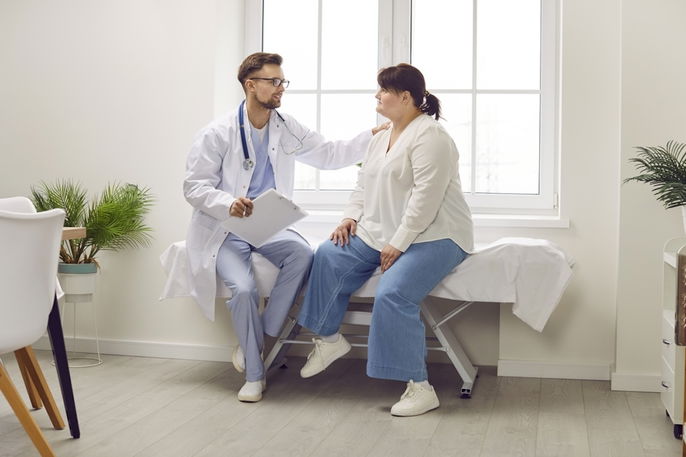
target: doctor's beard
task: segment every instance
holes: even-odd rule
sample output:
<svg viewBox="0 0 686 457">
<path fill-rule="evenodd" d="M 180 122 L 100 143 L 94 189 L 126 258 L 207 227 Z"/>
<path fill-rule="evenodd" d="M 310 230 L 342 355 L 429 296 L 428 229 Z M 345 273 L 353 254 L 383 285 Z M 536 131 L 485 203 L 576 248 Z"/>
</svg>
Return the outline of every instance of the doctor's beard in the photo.
<svg viewBox="0 0 686 457">
<path fill-rule="evenodd" d="M 260 101 L 262 100 L 257 99 L 258 104 L 262 107 L 269 110 L 279 108 L 281 104 L 281 100 L 276 98 L 272 98 L 266 102 Z"/>
</svg>

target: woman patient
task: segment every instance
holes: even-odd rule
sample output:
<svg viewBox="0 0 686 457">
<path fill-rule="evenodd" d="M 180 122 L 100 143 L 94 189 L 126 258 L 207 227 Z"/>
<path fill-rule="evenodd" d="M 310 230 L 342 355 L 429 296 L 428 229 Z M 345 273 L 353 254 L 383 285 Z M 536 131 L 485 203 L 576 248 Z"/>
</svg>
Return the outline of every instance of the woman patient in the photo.
<svg viewBox="0 0 686 457">
<path fill-rule="evenodd" d="M 464 260 L 473 247 L 473 232 L 471 214 L 462 193 L 458 169 L 458 152 L 452 139 L 439 122 L 440 101 L 427 91 L 424 78 L 419 70 L 407 63 L 382 69 L 378 75 L 377 111 L 392 122 L 392 128 L 373 137 L 358 176 L 358 182 L 340 224 L 316 252 L 305 298 L 298 318 L 299 324 L 319 335 L 300 376 L 307 378 L 320 373 L 335 360 L 348 352 L 351 346 L 338 331 L 351 294 L 370 278 L 377 267 L 383 272 L 376 291 L 368 344 L 367 376 L 406 382 L 408 386 L 399 401 L 392 406 L 391 415 L 412 417 L 439 407 L 439 400 L 428 380 L 425 358 L 425 329 L 420 317 L 420 302 L 447 274 Z"/>
</svg>

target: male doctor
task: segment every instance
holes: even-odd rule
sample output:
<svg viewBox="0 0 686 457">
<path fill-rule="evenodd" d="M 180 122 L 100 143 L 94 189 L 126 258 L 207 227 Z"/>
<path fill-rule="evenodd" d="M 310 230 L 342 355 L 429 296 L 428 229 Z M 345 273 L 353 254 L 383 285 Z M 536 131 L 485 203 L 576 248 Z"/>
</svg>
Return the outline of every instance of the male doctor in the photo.
<svg viewBox="0 0 686 457">
<path fill-rule="evenodd" d="M 265 387 L 265 369 L 261 356 L 265 334 L 277 336 L 285 318 L 308 274 L 313 255 L 312 249 L 300 235 L 291 230 L 283 230 L 258 249 L 233 233 L 228 233 L 220 224 L 228 218 L 250 217 L 253 210 L 252 200 L 272 187 L 290 199 L 293 193 L 295 160 L 323 169 L 335 169 L 350 165 L 362 159 L 372 135 L 387 125 L 363 132 L 351 140 L 331 142 L 307 128 L 285 113 L 276 112 L 288 83 L 281 68 L 282 57 L 277 54 L 256 53 L 247 57 L 239 67 L 238 76 L 246 97 L 237 109 L 209 124 L 196 136 L 187 159 L 184 187 L 185 198 L 194 208 L 187 236 L 187 246 L 192 294 L 207 318 L 213 321 L 217 273 L 233 294 L 227 302 L 240 346 L 234 351 L 232 359 L 237 371 L 246 373 L 246 382 L 238 393 L 238 400 L 248 402 L 260 401 Z M 258 252 L 280 269 L 269 303 L 261 316 L 258 311 L 258 295 L 251 267 L 251 251 Z"/>
</svg>

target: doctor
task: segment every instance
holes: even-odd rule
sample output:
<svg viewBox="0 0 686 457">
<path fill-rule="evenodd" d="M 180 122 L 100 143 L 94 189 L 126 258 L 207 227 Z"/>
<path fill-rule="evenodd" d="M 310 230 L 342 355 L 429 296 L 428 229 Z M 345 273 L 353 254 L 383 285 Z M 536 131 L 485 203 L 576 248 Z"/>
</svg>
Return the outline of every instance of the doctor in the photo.
<svg viewBox="0 0 686 457">
<path fill-rule="evenodd" d="M 221 222 L 231 217 L 250 217 L 253 210 L 252 200 L 271 187 L 290 199 L 293 193 L 295 160 L 323 169 L 336 169 L 361 161 L 373 133 L 389 125 L 363 132 L 351 140 L 331 142 L 299 123 L 289 115 L 278 112 L 283 94 L 289 83 L 281 69 L 282 57 L 277 54 L 256 53 L 247 57 L 238 68 L 238 79 L 245 93 L 245 99 L 237 109 L 209 124 L 197 134 L 187 159 L 184 192 L 185 198 L 194 208 L 187 236 L 191 293 L 206 317 L 213 321 L 217 274 L 232 292 L 232 297 L 227 302 L 239 344 L 233 354 L 233 363 L 238 371 L 246 373 L 246 382 L 237 395 L 240 401 L 253 402 L 261 400 L 265 385 L 265 369 L 261 356 L 265 334 L 277 336 L 284 320 L 308 274 L 313 255 L 311 247 L 300 235 L 291 230 L 283 230 L 258 249 L 223 228 Z M 251 251 L 259 252 L 280 269 L 268 306 L 261 316 L 258 311 L 258 295 L 251 267 Z"/>
</svg>

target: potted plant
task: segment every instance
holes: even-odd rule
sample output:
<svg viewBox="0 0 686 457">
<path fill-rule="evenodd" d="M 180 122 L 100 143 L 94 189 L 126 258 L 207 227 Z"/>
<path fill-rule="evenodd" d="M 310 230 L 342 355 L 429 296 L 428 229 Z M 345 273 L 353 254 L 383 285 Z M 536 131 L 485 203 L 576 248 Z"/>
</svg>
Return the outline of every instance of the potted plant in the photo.
<svg viewBox="0 0 686 457">
<path fill-rule="evenodd" d="M 93 279 L 98 268 L 96 257 L 99 252 L 105 250 L 118 251 L 122 249 L 149 246 L 151 239 L 151 228 L 145 224 L 144 216 L 149 212 L 153 199 L 149 189 L 130 184 L 108 184 L 102 193 L 89 203 L 86 192 L 81 185 L 69 180 L 62 180 L 53 184 L 41 183 L 41 186 L 31 188 L 32 199 L 37 210 L 42 211 L 55 208 L 65 209 L 65 227 L 86 227 L 86 238 L 64 241 L 59 252 L 60 262 L 59 273 L 71 275 L 90 273 Z M 94 289 L 94 279 L 90 281 L 80 281 L 73 278 L 64 278 L 61 282 L 69 301 L 89 301 L 93 292 L 85 283 L 92 283 L 91 289 Z"/>
<path fill-rule="evenodd" d="M 624 182 L 635 181 L 647 183 L 652 187 L 652 191 L 656 196 L 658 201 L 662 202 L 666 209 L 681 207 L 685 229 L 686 227 L 686 145 L 670 139 L 665 146 L 645 147 L 637 147 L 638 155 L 628 160 L 633 163 L 640 174 L 623 180 Z"/>
</svg>

